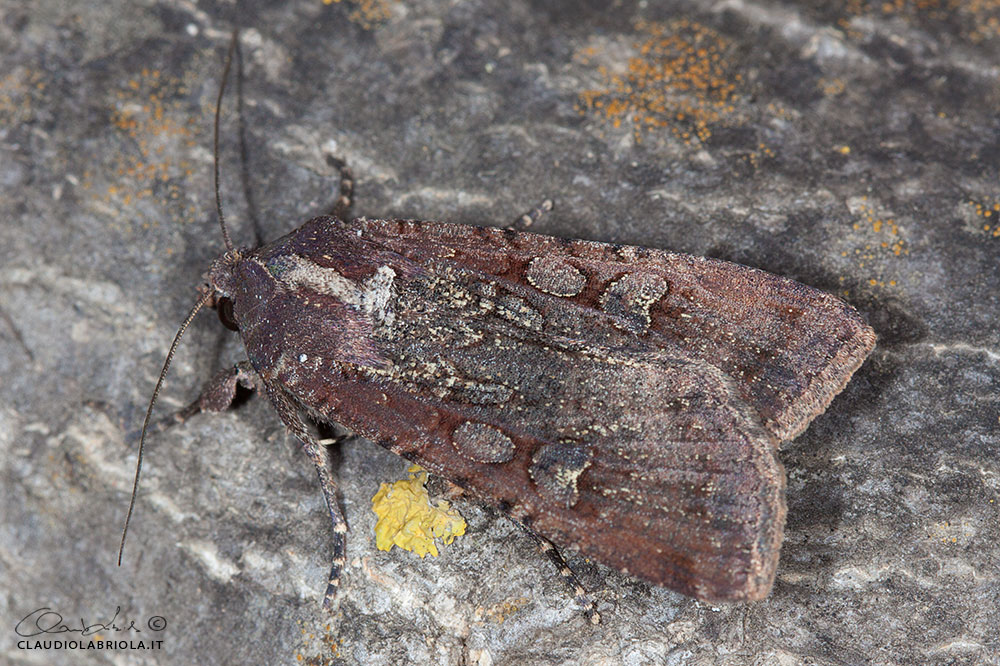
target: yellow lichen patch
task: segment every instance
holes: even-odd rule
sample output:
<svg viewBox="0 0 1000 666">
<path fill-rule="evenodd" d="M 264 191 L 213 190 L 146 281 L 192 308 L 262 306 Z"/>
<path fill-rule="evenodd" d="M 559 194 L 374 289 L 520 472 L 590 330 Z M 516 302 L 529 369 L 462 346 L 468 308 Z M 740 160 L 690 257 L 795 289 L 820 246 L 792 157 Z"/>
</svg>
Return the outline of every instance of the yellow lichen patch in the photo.
<svg viewBox="0 0 1000 666">
<path fill-rule="evenodd" d="M 391 18 L 390 3 L 386 0 L 346 0 L 347 4 L 352 7 L 348 16 L 349 20 L 361 26 L 366 30 L 370 30 Z M 328 5 L 341 2 L 343 0 L 322 0 L 323 4 Z"/>
<path fill-rule="evenodd" d="M 427 554 L 438 555 L 435 539 L 439 539 L 445 544 L 450 544 L 456 537 L 465 533 L 466 522 L 458 512 L 450 508 L 448 501 L 439 500 L 432 507 L 426 487 L 427 473 L 415 465 L 409 468 L 409 479 L 391 483 L 383 483 L 372 500 L 373 510 L 378 517 L 375 530 L 377 548 L 387 551 L 396 546 L 415 553 L 422 557 Z"/>
<path fill-rule="evenodd" d="M 602 66 L 598 71 L 604 79 L 602 88 L 580 92 L 578 107 L 582 113 L 591 112 L 601 115 L 618 128 L 625 122 L 631 123 L 636 140 L 641 141 L 643 132 L 666 128 L 685 143 L 704 142 L 712 135 L 712 126 L 735 114 L 736 89 L 742 79 L 727 59 L 730 48 L 729 41 L 714 31 L 698 23 L 686 20 L 677 20 L 669 23 L 639 22 L 635 28 L 646 37 L 634 45 L 635 55 L 629 59 L 623 72 L 614 72 Z M 577 52 L 577 60 L 588 65 L 596 56 L 596 49 L 590 47 Z"/>
</svg>

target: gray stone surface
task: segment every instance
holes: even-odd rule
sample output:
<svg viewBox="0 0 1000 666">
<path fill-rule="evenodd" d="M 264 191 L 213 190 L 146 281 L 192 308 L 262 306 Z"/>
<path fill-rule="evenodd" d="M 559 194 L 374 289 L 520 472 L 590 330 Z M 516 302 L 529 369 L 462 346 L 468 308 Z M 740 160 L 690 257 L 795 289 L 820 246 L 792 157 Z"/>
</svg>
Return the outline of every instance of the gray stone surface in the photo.
<svg viewBox="0 0 1000 666">
<path fill-rule="evenodd" d="M 356 214 L 501 224 L 548 196 L 557 208 L 536 227 L 546 233 L 675 249 L 745 262 L 839 294 L 858 307 L 879 332 L 879 348 L 829 410 L 780 454 L 789 474 L 786 538 L 774 593 L 763 603 L 712 608 L 571 557 L 605 614 L 601 627 L 585 624 L 547 561 L 515 526 L 475 505 L 461 504 L 471 530 L 435 559 L 375 550 L 369 501 L 381 482 L 402 477 L 406 464 L 364 440 L 345 444 L 337 464 L 351 533 L 342 604 L 333 618 L 319 609 L 331 541 L 314 473 L 265 401 L 256 398 L 223 415 L 201 416 L 151 438 L 134 524 L 122 568 L 114 563 L 143 411 L 170 338 L 193 301 L 201 273 L 221 248 L 211 196 L 211 114 L 233 7 L 182 0 L 80 2 L 0 0 L 0 580 L 0 662 L 9 663 L 340 663 L 346 664 L 999 663 L 1000 357 L 997 218 L 976 211 L 1000 202 L 999 57 L 996 3 L 848 3 L 441 1 L 324 4 L 319 0 L 246 3 L 242 11 L 250 181 L 264 237 L 277 238 L 332 202 L 335 177 L 322 159 L 323 148 L 345 157 L 358 177 Z M 50 606 L 73 623 L 107 620 L 118 605 L 144 632 L 100 632 L 106 638 L 163 636 L 162 650 L 19 650 L 14 624 L 33 609 Z M 164 415 L 189 401 L 214 370 L 241 357 L 240 345 L 207 314 L 197 319 L 179 352 L 158 411 Z M 224 195 L 237 239 L 253 238 L 242 193 L 233 102 L 223 119 Z M 638 58 L 622 107 L 654 122 L 638 133 L 580 105 L 583 90 L 613 90 L 612 75 L 628 83 L 628 58 Z M 167 618 L 161 635 L 144 626 L 150 615 Z"/>
</svg>

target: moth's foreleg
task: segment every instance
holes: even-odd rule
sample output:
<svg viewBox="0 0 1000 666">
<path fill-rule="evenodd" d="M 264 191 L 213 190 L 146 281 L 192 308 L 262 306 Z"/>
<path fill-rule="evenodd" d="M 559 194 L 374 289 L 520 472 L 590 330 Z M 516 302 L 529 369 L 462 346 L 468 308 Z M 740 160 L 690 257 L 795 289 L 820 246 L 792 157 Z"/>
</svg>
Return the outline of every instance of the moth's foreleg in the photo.
<svg viewBox="0 0 1000 666">
<path fill-rule="evenodd" d="M 201 412 L 219 412 L 223 411 L 231 406 L 235 398 L 238 385 L 253 390 L 260 389 L 261 381 L 248 361 L 243 361 L 232 367 L 222 370 L 205 384 L 201 393 L 197 399 L 187 406 L 156 423 L 152 430 L 160 432 L 172 426 L 184 423 L 189 418 Z"/>
<path fill-rule="evenodd" d="M 586 618 L 593 624 L 601 623 L 601 617 L 590 597 L 576 575 L 568 565 L 553 543 L 533 530 L 523 523 L 516 521 L 529 534 L 534 538 L 541 551 L 546 554 L 557 568 L 560 575 L 573 590 L 575 600 Z"/>
<path fill-rule="evenodd" d="M 575 602 L 581 609 L 585 617 L 593 624 L 601 623 L 601 617 L 586 590 L 553 543 L 533 530 L 525 523 L 513 516 L 507 515 L 507 517 L 524 529 L 535 541 L 539 548 L 555 565 L 561 576 L 573 590 Z M 471 501 L 480 501 L 478 498 L 459 486 L 445 480 L 447 488 L 444 494 L 449 501 L 460 499 Z"/>
<path fill-rule="evenodd" d="M 550 199 L 546 199 L 536 207 L 518 217 L 506 228 L 517 231 L 524 231 L 540 218 L 547 212 L 552 210 L 554 204 Z"/>
<path fill-rule="evenodd" d="M 353 176 L 351 171 L 344 161 L 338 158 L 328 155 L 327 158 L 327 163 L 338 170 L 340 175 L 339 190 L 339 194 L 337 199 L 330 214 L 334 217 L 345 221 L 349 219 L 350 210 L 353 204 L 353 191 L 354 183 Z"/>
<path fill-rule="evenodd" d="M 337 499 L 338 490 L 324 446 L 313 434 L 296 407 L 286 395 L 277 388 L 265 387 L 268 396 L 286 427 L 300 440 L 307 455 L 315 466 L 332 523 L 333 531 L 333 552 L 331 569 L 323 603 L 325 609 L 331 612 L 339 588 L 341 574 L 346 562 L 346 537 L 347 525 Z"/>
</svg>

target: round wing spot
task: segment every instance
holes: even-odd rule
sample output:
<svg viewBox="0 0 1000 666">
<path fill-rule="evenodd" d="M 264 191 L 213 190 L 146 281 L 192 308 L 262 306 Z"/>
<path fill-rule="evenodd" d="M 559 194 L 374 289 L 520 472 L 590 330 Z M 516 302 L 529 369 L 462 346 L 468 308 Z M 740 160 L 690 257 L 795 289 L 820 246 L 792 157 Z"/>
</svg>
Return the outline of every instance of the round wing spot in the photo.
<svg viewBox="0 0 1000 666">
<path fill-rule="evenodd" d="M 579 477 L 591 463 L 592 454 L 586 447 L 578 444 L 557 443 L 542 446 L 534 454 L 529 472 L 541 495 L 570 509 L 578 500 L 579 494 L 577 486 Z"/>
<path fill-rule="evenodd" d="M 608 285 L 600 301 L 602 308 L 606 313 L 623 319 L 625 328 L 637 334 L 645 334 L 650 324 L 650 308 L 658 302 L 668 291 L 668 283 L 662 276 L 644 272 L 633 272 L 625 275 Z"/>
<path fill-rule="evenodd" d="M 525 276 L 530 285 L 548 294 L 564 297 L 570 297 L 578 295 L 585 288 L 587 280 L 585 275 L 577 268 L 562 258 L 540 256 L 531 260 L 525 272 Z"/>
<path fill-rule="evenodd" d="M 499 429 L 486 424 L 467 421 L 457 428 L 452 435 L 452 443 L 458 453 L 467 458 L 480 463 L 504 463 L 512 459 L 514 454 L 514 445 L 511 439 Z"/>
</svg>

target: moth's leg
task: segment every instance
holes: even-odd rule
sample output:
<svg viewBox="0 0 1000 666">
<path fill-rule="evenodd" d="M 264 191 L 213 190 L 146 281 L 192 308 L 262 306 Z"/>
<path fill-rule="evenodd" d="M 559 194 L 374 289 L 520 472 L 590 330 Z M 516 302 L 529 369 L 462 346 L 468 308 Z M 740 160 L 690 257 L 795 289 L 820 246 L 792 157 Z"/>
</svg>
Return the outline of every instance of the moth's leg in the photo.
<svg viewBox="0 0 1000 666">
<path fill-rule="evenodd" d="M 533 530 L 521 520 L 514 516 L 505 514 L 510 519 L 525 530 L 536 542 L 540 550 L 545 553 L 557 568 L 561 576 L 572 587 L 575 601 L 581 608 L 583 613 L 592 624 L 599 624 L 601 620 L 600 615 L 585 589 L 575 574 L 558 551 L 553 543 Z M 444 497 L 450 501 L 457 499 L 464 499 L 470 501 L 480 501 L 477 497 L 464 489 L 444 479 L 445 485 Z"/>
<path fill-rule="evenodd" d="M 260 389 L 261 385 L 260 379 L 248 361 L 243 361 L 230 368 L 222 370 L 206 383 L 199 397 L 193 402 L 180 410 L 156 423 L 151 429 L 157 432 L 163 431 L 172 426 L 184 423 L 189 418 L 201 412 L 220 412 L 225 410 L 233 403 L 238 385 L 254 390 Z"/>
<path fill-rule="evenodd" d="M 6 325 L 12 334 L 15 340 L 27 357 L 29 361 L 33 363 L 35 359 L 33 352 L 27 345 L 21 332 L 5 308 L 0 307 L 0 318 Z"/>
<path fill-rule="evenodd" d="M 546 213 L 553 209 L 553 203 L 550 199 L 546 199 L 538 206 L 525 213 L 514 220 L 507 228 L 518 231 L 524 231 Z"/>
<path fill-rule="evenodd" d="M 339 192 L 338 197 L 330 214 L 334 217 L 343 220 L 347 220 L 353 203 L 353 192 L 354 182 L 352 172 L 343 160 L 329 155 L 327 155 L 327 163 L 338 170 L 340 175 Z"/>
<path fill-rule="evenodd" d="M 315 466 L 333 526 L 333 553 L 331 569 L 323 603 L 325 610 L 332 611 L 339 586 L 341 574 L 346 561 L 346 537 L 347 525 L 337 500 L 338 489 L 330 468 L 323 444 L 313 435 L 296 407 L 282 391 L 264 387 L 283 423 L 300 440 L 307 455 Z"/>
<path fill-rule="evenodd" d="M 601 623 L 601 617 L 590 597 L 578 578 L 566 562 L 553 543 L 533 530 L 522 522 L 518 522 L 526 532 L 534 538 L 541 551 L 546 554 L 557 568 L 561 577 L 572 587 L 575 601 L 589 621 L 595 625 Z"/>
</svg>

